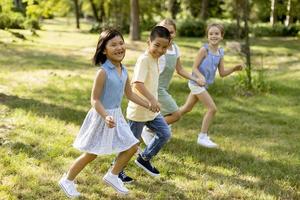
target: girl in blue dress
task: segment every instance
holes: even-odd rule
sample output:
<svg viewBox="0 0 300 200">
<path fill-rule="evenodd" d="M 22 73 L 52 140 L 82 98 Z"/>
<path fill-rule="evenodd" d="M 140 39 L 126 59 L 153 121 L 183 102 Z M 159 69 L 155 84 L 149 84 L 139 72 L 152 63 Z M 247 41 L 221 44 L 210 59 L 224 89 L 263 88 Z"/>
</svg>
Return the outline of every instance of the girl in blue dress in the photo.
<svg viewBox="0 0 300 200">
<path fill-rule="evenodd" d="M 224 77 L 229 75 L 234 72 L 242 70 L 242 65 L 240 64 L 235 66 L 231 68 L 225 68 L 224 65 L 224 58 L 223 60 L 224 53 L 223 49 L 219 47 L 219 45 L 223 38 L 224 34 L 224 27 L 220 24 L 214 23 L 209 25 L 208 26 L 206 31 L 207 35 L 208 43 L 201 47 L 196 56 L 193 66 L 193 71 L 192 75 L 200 80 L 201 83 L 190 80 L 188 84 L 191 91 L 184 105 L 180 109 L 182 115 L 192 110 L 194 106 L 198 101 L 202 102 L 204 106 L 207 110 L 202 121 L 201 132 L 199 133 L 197 143 L 205 147 L 212 148 L 216 148 L 217 144 L 212 141 L 208 135 L 208 130 L 211 123 L 217 111 L 217 108 L 212 98 L 207 90 L 208 86 L 214 82 L 216 70 L 218 70 L 220 77 Z"/>
<path fill-rule="evenodd" d="M 92 89 L 91 100 L 92 107 L 88 113 L 81 127 L 78 135 L 73 145 L 74 147 L 83 152 L 83 154 L 75 160 L 68 171 L 59 181 L 59 185 L 68 197 L 73 198 L 81 195 L 76 189 L 74 182 L 75 177 L 79 174 L 86 165 L 92 161 L 99 155 L 104 155 L 118 153 L 117 159 L 112 167 L 103 178 L 104 182 L 114 188 L 118 193 L 127 194 L 128 190 L 117 176 L 137 150 L 139 141 L 135 138 L 122 114 L 121 107 L 121 102 L 124 92 L 128 99 L 148 109 L 149 107 L 148 103 L 132 92 L 126 68 L 121 63 L 125 55 L 125 45 L 123 37 L 117 30 L 109 29 L 102 32 L 99 39 L 94 57 L 94 63 L 97 65 L 101 64 L 101 68 L 97 72 Z"/>
</svg>

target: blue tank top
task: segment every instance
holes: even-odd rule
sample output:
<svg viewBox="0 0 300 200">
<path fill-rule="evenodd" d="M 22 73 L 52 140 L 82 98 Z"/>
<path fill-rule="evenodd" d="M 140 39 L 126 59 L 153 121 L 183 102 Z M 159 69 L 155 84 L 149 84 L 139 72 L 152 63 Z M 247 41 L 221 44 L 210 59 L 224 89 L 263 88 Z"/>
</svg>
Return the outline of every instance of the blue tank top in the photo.
<svg viewBox="0 0 300 200">
<path fill-rule="evenodd" d="M 106 63 L 102 64 L 102 69 L 104 69 L 106 73 L 106 79 L 104 84 L 102 93 L 99 99 L 103 105 L 105 109 L 112 109 L 120 107 L 125 88 L 126 83 L 128 75 L 125 66 L 122 65 L 122 71 L 121 75 L 117 72 L 116 68 L 107 58 Z"/>
<path fill-rule="evenodd" d="M 218 50 L 218 54 L 215 54 L 210 51 L 208 47 L 208 43 L 203 46 L 205 48 L 207 52 L 207 56 L 203 59 L 198 68 L 198 69 L 205 78 L 207 83 L 206 87 L 214 82 L 215 78 L 215 74 L 221 59 L 224 55 L 224 51 L 223 48 L 219 48 Z M 190 80 L 190 83 L 194 85 L 199 85 L 194 81 Z M 197 76 L 193 73 L 192 72 L 192 76 L 196 77 Z"/>
</svg>

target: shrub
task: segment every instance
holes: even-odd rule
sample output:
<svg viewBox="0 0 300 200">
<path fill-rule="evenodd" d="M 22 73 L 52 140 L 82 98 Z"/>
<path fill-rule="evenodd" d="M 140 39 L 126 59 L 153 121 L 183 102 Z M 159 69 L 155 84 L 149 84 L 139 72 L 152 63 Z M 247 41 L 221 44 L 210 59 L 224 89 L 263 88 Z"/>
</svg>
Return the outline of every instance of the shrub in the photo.
<svg viewBox="0 0 300 200">
<path fill-rule="evenodd" d="M 0 13 L 0 28 L 3 29 L 8 28 L 19 29 L 23 29 L 24 27 L 23 22 L 24 24 L 25 19 L 22 14 L 15 12 L 7 12 L 5 13 Z"/>
<path fill-rule="evenodd" d="M 300 25 L 294 24 L 291 25 L 287 27 L 282 24 L 278 24 L 275 24 L 273 28 L 270 24 L 261 24 L 255 25 L 251 28 L 251 32 L 257 37 L 268 36 L 272 37 L 277 36 L 297 36 L 297 35 L 300 30 Z"/>
<path fill-rule="evenodd" d="M 205 22 L 200 20 L 194 19 L 187 19 L 178 23 L 177 32 L 179 36 L 192 37 L 204 37 L 205 35 L 205 30 L 206 26 Z"/>
</svg>

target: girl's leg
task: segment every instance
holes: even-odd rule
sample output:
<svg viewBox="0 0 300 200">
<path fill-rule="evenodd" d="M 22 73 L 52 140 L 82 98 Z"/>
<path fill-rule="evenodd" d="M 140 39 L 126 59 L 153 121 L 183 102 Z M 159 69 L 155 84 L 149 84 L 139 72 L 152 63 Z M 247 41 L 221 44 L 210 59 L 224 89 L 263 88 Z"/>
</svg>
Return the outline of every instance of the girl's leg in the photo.
<svg viewBox="0 0 300 200">
<path fill-rule="evenodd" d="M 168 125 L 172 124 L 177 121 L 181 118 L 181 114 L 179 110 L 176 111 L 168 115 L 164 116 L 164 118 L 167 123 L 168 124 L 170 124 Z"/>
<path fill-rule="evenodd" d="M 119 153 L 119 154 L 116 159 L 115 163 L 111 171 L 112 173 L 113 174 L 118 175 L 123 169 L 127 164 L 128 162 L 131 158 L 136 152 L 138 148 L 138 144 L 136 144 L 129 149 L 123 152 Z"/>
<path fill-rule="evenodd" d="M 217 108 L 213 100 L 207 91 L 205 91 L 201 93 L 196 95 L 196 96 L 200 102 L 201 101 L 204 105 L 204 106 L 207 110 L 207 111 L 204 116 L 202 123 L 201 132 L 203 133 L 207 133 L 208 131 L 209 126 L 211 123 L 213 118 L 217 111 Z"/>
<path fill-rule="evenodd" d="M 94 160 L 97 156 L 98 155 L 87 153 L 85 153 L 83 154 L 75 160 L 75 161 L 71 166 L 67 174 L 67 179 L 73 181 L 75 178 L 82 170 L 87 164 Z"/>
<path fill-rule="evenodd" d="M 198 101 L 198 100 L 197 96 L 191 93 L 190 93 L 186 100 L 185 104 L 182 106 L 181 106 L 179 110 L 180 116 L 182 116 L 187 113 L 191 111 L 194 106 Z"/>
</svg>

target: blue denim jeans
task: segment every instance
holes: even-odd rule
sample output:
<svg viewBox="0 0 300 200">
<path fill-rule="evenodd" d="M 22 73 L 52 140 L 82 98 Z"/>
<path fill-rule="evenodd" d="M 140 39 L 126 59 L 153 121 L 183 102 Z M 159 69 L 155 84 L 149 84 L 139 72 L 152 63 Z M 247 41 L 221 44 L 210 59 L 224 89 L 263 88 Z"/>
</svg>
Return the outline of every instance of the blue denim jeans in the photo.
<svg viewBox="0 0 300 200">
<path fill-rule="evenodd" d="M 141 140 L 141 135 L 144 125 L 145 125 L 150 129 L 155 132 L 155 136 L 141 154 L 141 155 L 145 160 L 149 160 L 158 153 L 163 146 L 169 139 L 171 136 L 171 132 L 168 125 L 161 114 L 159 114 L 156 118 L 150 121 L 142 122 L 140 122 L 129 120 L 128 123 L 132 132 L 137 139 Z"/>
</svg>

